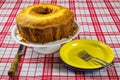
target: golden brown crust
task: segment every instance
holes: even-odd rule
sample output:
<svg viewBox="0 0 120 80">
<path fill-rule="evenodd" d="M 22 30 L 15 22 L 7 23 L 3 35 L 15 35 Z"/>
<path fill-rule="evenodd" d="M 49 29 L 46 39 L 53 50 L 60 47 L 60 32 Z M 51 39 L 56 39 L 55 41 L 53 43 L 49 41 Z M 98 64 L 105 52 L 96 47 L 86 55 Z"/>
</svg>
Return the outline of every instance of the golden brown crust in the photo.
<svg viewBox="0 0 120 80">
<path fill-rule="evenodd" d="M 38 4 L 40 5 L 36 5 L 28 7 L 22 10 L 24 11 L 20 12 L 16 18 L 16 19 L 18 30 L 22 37 L 28 41 L 33 42 L 40 43 L 44 43 L 53 41 L 68 37 L 74 33 L 73 26 L 74 28 L 74 17 L 72 12 L 66 8 L 62 7 L 62 6 L 46 4 Z"/>
<path fill-rule="evenodd" d="M 56 5 L 44 4 L 40 4 L 38 5 L 30 6 L 26 8 L 25 8 L 17 15 L 16 20 L 17 24 L 21 26 L 31 27 L 38 28 L 46 28 L 50 26 L 59 25 L 61 23 L 65 23 L 72 18 L 73 18 L 73 13 L 69 10 L 68 9 L 61 6 Z M 47 14 L 48 10 L 52 10 L 51 12 Z M 47 12 L 46 13 L 46 14 L 43 13 Z"/>
</svg>

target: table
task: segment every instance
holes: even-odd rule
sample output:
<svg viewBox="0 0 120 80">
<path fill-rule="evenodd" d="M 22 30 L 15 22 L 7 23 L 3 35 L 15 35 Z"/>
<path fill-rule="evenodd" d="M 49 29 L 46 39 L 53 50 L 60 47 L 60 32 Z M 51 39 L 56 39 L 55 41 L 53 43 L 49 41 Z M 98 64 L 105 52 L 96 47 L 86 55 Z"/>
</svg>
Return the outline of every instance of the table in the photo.
<svg viewBox="0 0 120 80">
<path fill-rule="evenodd" d="M 0 79 L 3 80 L 120 80 L 120 1 L 118 0 L 1 0 L 0 3 Z M 26 45 L 24 53 L 20 61 L 20 63 L 15 77 L 11 78 L 7 75 L 7 73 L 10 67 L 10 65 L 17 51 L 20 44 L 14 41 L 12 37 L 11 36 L 11 31 L 14 25 L 16 25 L 15 18 L 17 14 L 21 9 L 30 5 L 36 4 L 40 3 L 43 3 L 58 4 L 64 6 L 68 8 L 72 11 L 74 12 L 75 19 L 81 26 L 81 32 L 77 35 L 75 39 L 80 39 L 84 38 L 98 40 L 103 42 L 109 45 L 113 50 L 115 54 L 115 57 L 113 62 L 111 63 L 115 66 L 113 70 L 104 69 L 104 68 L 97 71 L 91 72 L 82 72 L 71 70 L 70 70 L 64 66 L 59 57 L 59 52 L 58 52 L 54 54 L 44 55 L 38 54 L 34 52 L 32 47 L 27 47 Z"/>
</svg>

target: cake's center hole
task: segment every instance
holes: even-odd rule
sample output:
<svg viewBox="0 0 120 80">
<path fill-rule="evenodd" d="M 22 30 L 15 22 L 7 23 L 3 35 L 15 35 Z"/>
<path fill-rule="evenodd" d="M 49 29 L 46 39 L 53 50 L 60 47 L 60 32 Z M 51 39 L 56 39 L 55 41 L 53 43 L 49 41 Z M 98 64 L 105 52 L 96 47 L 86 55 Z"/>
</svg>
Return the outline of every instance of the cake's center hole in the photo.
<svg viewBox="0 0 120 80">
<path fill-rule="evenodd" d="M 48 14 L 52 13 L 53 9 L 52 9 L 45 7 L 46 8 L 42 7 L 37 7 L 39 8 L 34 8 L 33 11 L 38 14 Z"/>
</svg>

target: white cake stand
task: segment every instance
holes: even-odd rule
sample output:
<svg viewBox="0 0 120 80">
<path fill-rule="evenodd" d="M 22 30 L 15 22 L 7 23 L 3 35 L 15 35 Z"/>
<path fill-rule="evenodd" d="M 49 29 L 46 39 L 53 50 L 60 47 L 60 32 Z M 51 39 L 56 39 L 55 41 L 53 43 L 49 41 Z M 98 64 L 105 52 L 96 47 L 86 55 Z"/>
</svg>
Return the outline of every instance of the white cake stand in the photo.
<svg viewBox="0 0 120 80">
<path fill-rule="evenodd" d="M 34 48 L 34 51 L 42 54 L 49 54 L 57 52 L 60 48 L 61 46 L 61 44 L 63 44 L 67 42 L 68 42 L 76 37 L 80 31 L 80 26 L 76 23 L 78 25 L 75 26 L 77 30 L 76 31 L 73 36 L 72 36 L 68 38 L 66 38 L 52 42 L 44 43 L 46 44 L 38 43 L 34 43 L 30 42 L 29 44 L 21 41 L 22 38 L 21 37 L 19 34 L 17 34 L 18 31 L 16 26 L 13 27 L 12 32 L 12 36 L 15 41 L 26 46 L 29 46 Z"/>
</svg>

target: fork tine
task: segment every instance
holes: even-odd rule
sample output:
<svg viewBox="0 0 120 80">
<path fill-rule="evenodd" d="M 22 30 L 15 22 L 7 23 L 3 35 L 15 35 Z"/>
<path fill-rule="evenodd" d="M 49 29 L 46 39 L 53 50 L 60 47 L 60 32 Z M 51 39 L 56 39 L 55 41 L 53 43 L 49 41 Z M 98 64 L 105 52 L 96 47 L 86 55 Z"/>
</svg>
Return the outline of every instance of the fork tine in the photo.
<svg viewBox="0 0 120 80">
<path fill-rule="evenodd" d="M 93 57 L 92 56 L 88 54 L 85 50 L 84 50 L 80 52 L 79 51 L 78 56 L 84 60 L 88 61 L 89 60 Z"/>
</svg>

